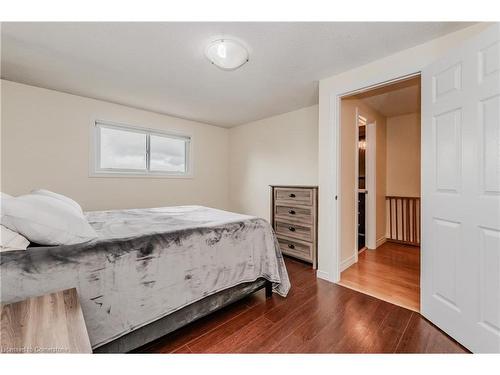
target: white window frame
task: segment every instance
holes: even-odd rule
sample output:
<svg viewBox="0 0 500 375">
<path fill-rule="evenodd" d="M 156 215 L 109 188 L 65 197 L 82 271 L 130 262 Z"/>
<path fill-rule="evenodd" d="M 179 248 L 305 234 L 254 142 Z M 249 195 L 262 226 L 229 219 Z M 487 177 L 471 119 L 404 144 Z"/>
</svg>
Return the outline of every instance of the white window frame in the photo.
<svg viewBox="0 0 500 375">
<path fill-rule="evenodd" d="M 95 120 L 92 126 L 91 133 L 91 140 L 90 177 L 138 177 L 161 178 L 193 178 L 193 137 L 189 134 L 172 131 L 166 131 L 116 123 L 107 121 Z M 146 155 L 146 169 L 142 170 L 132 169 L 104 168 L 100 168 L 101 136 L 100 128 L 106 128 L 138 133 L 146 135 L 146 143 L 145 147 Z M 152 135 L 176 139 L 181 139 L 185 141 L 185 159 L 186 171 L 182 172 L 154 171 L 150 170 L 150 138 Z"/>
</svg>

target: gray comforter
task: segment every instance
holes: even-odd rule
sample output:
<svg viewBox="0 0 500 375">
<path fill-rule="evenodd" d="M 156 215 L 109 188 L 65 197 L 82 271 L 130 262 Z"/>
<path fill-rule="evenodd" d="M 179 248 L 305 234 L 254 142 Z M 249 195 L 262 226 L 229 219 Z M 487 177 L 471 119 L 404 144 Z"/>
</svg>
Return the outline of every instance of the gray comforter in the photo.
<svg viewBox="0 0 500 375">
<path fill-rule="evenodd" d="M 99 239 L 83 244 L 67 246 L 30 248 L 26 251 L 1 252 L 0 259 L 1 303 L 8 303 L 49 292 L 73 287 L 77 288 L 92 346 L 97 347 L 216 292 L 262 277 L 272 282 L 274 292 L 286 297 L 290 285 L 283 259 L 271 227 L 264 219 L 198 206 L 174 207 L 145 209 L 87 212 L 87 218 L 99 235 Z"/>
</svg>

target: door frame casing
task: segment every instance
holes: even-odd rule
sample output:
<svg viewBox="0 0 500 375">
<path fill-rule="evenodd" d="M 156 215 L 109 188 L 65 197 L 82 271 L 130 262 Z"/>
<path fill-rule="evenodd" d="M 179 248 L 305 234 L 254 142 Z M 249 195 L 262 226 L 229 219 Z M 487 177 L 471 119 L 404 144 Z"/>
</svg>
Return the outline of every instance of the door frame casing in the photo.
<svg viewBox="0 0 500 375">
<path fill-rule="evenodd" d="M 340 282 L 341 266 L 341 214 L 340 199 L 337 198 L 342 195 L 341 186 L 342 181 L 340 164 L 341 156 L 340 142 L 341 120 L 341 101 L 343 97 L 352 95 L 384 86 L 421 75 L 421 70 L 415 70 L 410 68 L 409 71 L 402 74 L 396 72 L 385 77 L 381 74 L 380 80 L 354 82 L 350 82 L 336 92 L 330 94 L 330 123 L 333 129 L 334 143 L 336 147 L 332 155 L 334 159 L 333 168 L 333 185 L 336 198 L 333 210 L 333 229 L 332 233 L 334 236 L 333 241 L 334 245 L 333 252 L 333 272 L 326 272 L 322 270 L 318 270 L 317 277 L 336 283 Z"/>
</svg>

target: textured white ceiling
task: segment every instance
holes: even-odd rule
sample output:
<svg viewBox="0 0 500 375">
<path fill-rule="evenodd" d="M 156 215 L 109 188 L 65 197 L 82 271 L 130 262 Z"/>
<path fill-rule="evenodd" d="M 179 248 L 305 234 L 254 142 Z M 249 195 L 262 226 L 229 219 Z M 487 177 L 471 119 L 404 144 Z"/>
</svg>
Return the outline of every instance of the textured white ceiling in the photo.
<svg viewBox="0 0 500 375">
<path fill-rule="evenodd" d="M 1 76 L 5 79 L 109 101 L 208 123 L 229 127 L 297 109 L 317 103 L 319 79 L 350 69 L 470 25 L 470 23 L 2 23 Z M 208 62 L 204 55 L 204 48 L 210 40 L 220 36 L 237 38 L 245 43 L 250 51 L 250 61 L 237 71 L 222 71 Z"/>
</svg>

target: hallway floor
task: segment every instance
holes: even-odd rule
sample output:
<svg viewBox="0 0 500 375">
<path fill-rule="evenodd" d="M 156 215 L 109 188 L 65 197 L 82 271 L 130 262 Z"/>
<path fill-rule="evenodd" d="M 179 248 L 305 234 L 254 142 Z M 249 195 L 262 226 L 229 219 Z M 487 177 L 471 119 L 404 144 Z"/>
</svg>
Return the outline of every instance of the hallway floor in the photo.
<svg viewBox="0 0 500 375">
<path fill-rule="evenodd" d="M 344 286 L 380 299 L 417 312 L 420 312 L 420 248 L 396 243 L 386 242 L 375 250 L 366 250 L 359 254 L 358 262 L 342 272 L 341 277 L 340 285 Z"/>
</svg>

